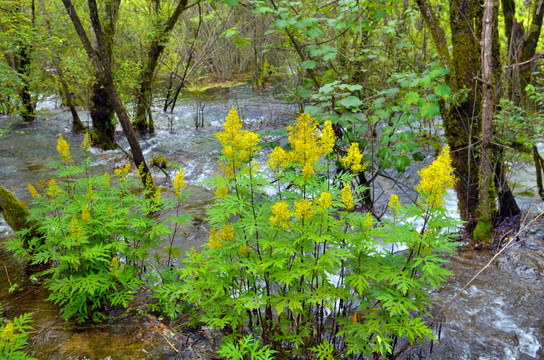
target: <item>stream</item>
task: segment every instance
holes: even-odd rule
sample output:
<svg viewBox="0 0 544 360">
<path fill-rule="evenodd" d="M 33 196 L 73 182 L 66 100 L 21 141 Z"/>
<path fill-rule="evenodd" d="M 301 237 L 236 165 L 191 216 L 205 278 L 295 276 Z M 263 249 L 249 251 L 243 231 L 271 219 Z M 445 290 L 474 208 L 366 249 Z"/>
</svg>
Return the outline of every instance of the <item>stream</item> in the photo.
<svg viewBox="0 0 544 360">
<path fill-rule="evenodd" d="M 505 359 L 544 359 L 544 314 L 541 310 L 544 293 L 544 220 L 534 223 L 516 239 L 516 243 L 485 270 L 451 306 L 432 328 L 441 343 L 413 347 L 403 355 L 403 359 L 476 359 L 480 360 Z M 41 360 L 66 359 L 77 360 L 160 359 L 209 358 L 209 345 L 202 333 L 190 333 L 170 339 L 171 344 L 181 352 L 176 352 L 154 328 L 157 320 L 141 314 L 137 298 L 128 315 L 114 316 L 112 320 L 93 326 L 80 326 L 60 319 L 56 305 L 46 301 L 48 291 L 30 281 L 22 266 L 0 248 L 0 308 L 8 318 L 32 311 L 34 331 L 29 334 L 29 354 Z M 243 120 L 253 129 L 268 129 L 292 119 L 297 107 L 286 103 L 282 86 L 268 88 L 263 92 L 255 93 L 247 83 L 231 87 L 211 89 L 182 97 L 173 113 L 162 113 L 159 103 L 155 109 L 156 134 L 140 141 L 147 161 L 159 155 L 185 168 L 185 180 L 191 193 L 184 205 L 184 211 L 192 213 L 197 219 L 204 219 L 207 207 L 213 200 L 213 192 L 201 183 L 204 179 L 219 173 L 218 158 L 221 149 L 213 134 L 219 130 L 230 107 L 236 105 Z M 47 164 L 58 159 L 56 144 L 58 135 L 62 135 L 71 146 L 71 152 L 75 162 L 86 156 L 80 147 L 83 135 L 71 133 L 71 118 L 69 112 L 54 108 L 55 100 L 47 99 L 41 102 L 37 121 L 32 125 L 14 124 L 12 132 L 0 137 L 0 183 L 21 199 L 30 202 L 27 184 L 50 179 L 55 171 Z M 432 313 L 436 313 L 495 255 L 492 250 L 472 251 L 465 250 L 451 257 L 448 266 L 454 274 L 444 286 L 433 294 L 437 299 Z M 539 202 L 526 195 L 534 190 L 532 172 L 521 165 L 511 171 L 516 173 L 515 183 L 520 205 L 527 211 L 541 207 Z M 109 172 L 127 163 L 126 155 L 120 150 L 102 152 L 93 148 L 91 171 L 97 173 Z M 207 231 L 202 223 L 189 236 L 176 238 L 175 244 L 183 253 L 192 247 L 199 248 L 207 239 Z M 418 181 L 417 170 L 432 160 L 430 154 L 424 163 L 411 167 L 403 174 L 395 174 L 401 181 L 413 184 Z M 391 181 L 381 180 L 378 187 L 383 196 L 376 195 L 378 207 L 386 203 L 394 186 Z M 169 185 L 176 170 L 167 168 L 168 177 L 154 167 L 152 173 L 158 185 Z M 13 234 L 0 216 L 0 244 Z M 198 108 L 205 127 L 195 129 L 194 118 Z M 454 195 L 451 191 L 446 203 L 455 214 L 456 203 Z M 8 293 L 11 282 L 19 284 L 22 290 Z M 119 131 L 119 144 L 127 150 L 128 144 Z M 0 117 L 0 129 L 8 124 L 9 119 Z M 86 113 L 81 112 L 82 121 L 90 121 Z"/>
</svg>

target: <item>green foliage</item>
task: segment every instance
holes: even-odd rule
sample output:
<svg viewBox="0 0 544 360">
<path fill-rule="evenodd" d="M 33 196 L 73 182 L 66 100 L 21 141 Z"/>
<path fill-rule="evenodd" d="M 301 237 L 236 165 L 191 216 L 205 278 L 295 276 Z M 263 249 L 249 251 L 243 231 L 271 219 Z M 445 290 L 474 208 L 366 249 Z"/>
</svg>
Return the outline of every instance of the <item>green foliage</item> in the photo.
<svg viewBox="0 0 544 360">
<path fill-rule="evenodd" d="M 33 329 L 29 324 L 31 321 L 31 314 L 27 313 L 4 323 L 0 327 L 0 358 L 4 360 L 37 360 L 27 355 L 23 350 L 27 345 L 28 331 Z"/>
<path fill-rule="evenodd" d="M 57 163 L 59 180 L 53 179 L 38 187 L 28 186 L 34 198 L 28 219 L 32 221 L 39 221 L 39 231 L 43 236 L 32 238 L 26 245 L 23 240 L 28 234 L 27 230 L 18 231 L 18 237 L 9 242 L 8 249 L 14 252 L 16 257 L 36 265 L 41 264 L 49 267 L 37 275 L 43 278 L 45 285 L 51 293 L 48 299 L 61 306 L 60 315 L 65 320 L 73 318 L 80 322 L 89 320 L 98 321 L 104 318 L 104 306 L 126 306 L 136 291 L 143 283 L 141 276 L 149 262 L 149 252 L 159 244 L 163 238 L 172 234 L 167 222 L 158 222 L 151 214 L 157 211 L 173 207 L 172 201 L 163 199 L 158 191 L 153 196 L 145 191 L 140 194 L 138 177 L 130 175 L 130 164 L 121 169 L 116 169 L 114 175 L 92 176 L 88 174 L 90 158 L 80 165 L 72 164 L 66 143 L 63 149 L 59 138 L 59 151 L 63 157 L 62 163 Z"/>
<path fill-rule="evenodd" d="M 203 323 L 230 333 L 223 351 L 234 352 L 236 339 L 250 333 L 284 357 L 317 357 L 323 359 L 338 357 L 340 353 L 350 355 L 391 354 L 397 338 L 406 338 L 410 343 L 435 338 L 423 320 L 430 302 L 428 289 L 437 288 L 450 272 L 442 267 L 441 253 L 454 251 L 455 245 L 450 241 L 456 224 L 442 207 L 423 205 L 395 206 L 395 218 L 375 224 L 370 213 L 350 210 L 364 189 L 351 186 L 355 175 L 345 173 L 332 178 L 330 166 L 333 159 L 325 159 L 314 163 L 315 173 L 312 177 L 305 176 L 308 156 L 314 153 L 321 140 L 291 134 L 291 155 L 286 155 L 276 178 L 277 194 L 270 196 L 269 180 L 249 156 L 242 164 L 226 143 L 225 137 L 233 134 L 227 117 L 226 134 L 218 136 L 223 144 L 226 175 L 210 181 L 218 190 L 218 200 L 209 210 L 211 228 L 209 244 L 200 252 L 190 252 L 184 260 L 185 267 L 179 270 L 179 277 L 185 279 L 176 295 L 201 309 Z M 297 157 L 296 151 L 303 151 L 307 157 Z M 302 121 L 308 117 L 302 116 L 296 121 Z M 343 184 L 341 191 L 335 184 Z M 257 149 L 248 145 L 247 149 Z"/>
<path fill-rule="evenodd" d="M 252 334 L 249 334 L 237 341 L 223 343 L 218 352 L 219 355 L 229 360 L 242 360 L 246 359 L 257 360 L 269 360 L 276 359 L 274 355 L 275 351 L 271 350 L 267 345 L 263 346 L 259 340 L 255 340 Z"/>
</svg>

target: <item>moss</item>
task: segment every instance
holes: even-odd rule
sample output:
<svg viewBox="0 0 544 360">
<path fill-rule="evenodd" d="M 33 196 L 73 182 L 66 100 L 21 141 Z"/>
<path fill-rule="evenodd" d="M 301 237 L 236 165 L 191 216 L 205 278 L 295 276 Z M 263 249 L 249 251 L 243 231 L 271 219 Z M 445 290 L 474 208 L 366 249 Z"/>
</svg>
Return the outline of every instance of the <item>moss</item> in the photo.
<svg viewBox="0 0 544 360">
<path fill-rule="evenodd" d="M 156 166 L 162 169 L 167 168 L 169 165 L 169 161 L 168 163 L 167 159 L 162 156 L 159 156 L 152 159 L 151 164 L 152 166 Z"/>
<path fill-rule="evenodd" d="M 27 218 L 29 214 L 28 206 L 26 204 L 15 197 L 12 192 L 0 185 L 0 207 L 3 211 L 4 218 L 8 224 L 14 231 L 18 231 L 30 227 L 29 223 L 27 222 Z"/>
<path fill-rule="evenodd" d="M 492 239 L 491 228 L 491 221 L 489 220 L 479 220 L 475 228 L 473 233 L 473 237 L 475 242 L 479 242 L 490 243 Z"/>
</svg>

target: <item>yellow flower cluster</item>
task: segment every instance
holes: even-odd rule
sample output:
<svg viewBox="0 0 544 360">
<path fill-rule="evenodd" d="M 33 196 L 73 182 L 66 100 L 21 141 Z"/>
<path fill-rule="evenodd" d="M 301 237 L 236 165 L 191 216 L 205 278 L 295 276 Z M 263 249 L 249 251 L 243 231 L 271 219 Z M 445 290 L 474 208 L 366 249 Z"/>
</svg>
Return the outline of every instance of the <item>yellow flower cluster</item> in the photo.
<svg viewBox="0 0 544 360">
<path fill-rule="evenodd" d="M 46 184 L 47 187 L 46 194 L 51 197 L 55 197 L 61 193 L 61 188 L 56 184 L 56 180 L 53 178 L 54 179 L 50 179 Z"/>
<path fill-rule="evenodd" d="M 35 187 L 31 184 L 28 184 L 28 189 L 32 197 L 32 198 L 39 197 L 39 194 Z"/>
<path fill-rule="evenodd" d="M 228 190 L 227 186 L 223 186 L 219 188 L 215 191 L 215 194 L 218 199 L 224 199 L 226 198 L 228 194 Z"/>
<path fill-rule="evenodd" d="M 312 201 L 311 201 L 307 199 L 302 199 L 294 202 L 295 210 L 294 214 L 296 218 L 300 220 L 313 218 L 314 212 Z"/>
<path fill-rule="evenodd" d="M 341 191 L 341 199 L 344 206 L 347 210 L 351 210 L 354 207 L 353 202 L 353 197 L 350 185 L 346 184 L 344 184 L 344 186 Z"/>
<path fill-rule="evenodd" d="M 363 171 L 367 168 L 367 163 L 361 163 L 363 155 L 360 153 L 359 146 L 358 142 L 352 142 L 348 150 L 346 157 L 340 159 L 341 164 L 347 169 L 350 169 L 354 173 L 358 173 Z"/>
<path fill-rule="evenodd" d="M 0 340 L 2 340 L 9 343 L 13 343 L 15 341 L 16 337 L 14 330 L 13 322 L 9 320 L 5 325 L 0 334 Z"/>
<path fill-rule="evenodd" d="M 449 146 L 445 146 L 436 160 L 432 162 L 430 166 L 419 171 L 418 173 L 421 178 L 421 182 L 415 188 L 430 208 L 438 208 L 444 204 L 443 196 L 447 189 L 451 188 L 455 185 L 456 179 L 453 174 L 454 170 L 451 164 L 450 150 Z"/>
<path fill-rule="evenodd" d="M 62 136 L 59 136 L 56 149 L 63 159 L 63 161 L 69 160 L 70 156 L 69 145 Z"/>
<path fill-rule="evenodd" d="M 388 206 L 392 209 L 394 214 L 396 215 L 398 213 L 398 209 L 400 206 L 400 202 L 398 197 L 396 194 L 392 194 L 388 203 Z"/>
<path fill-rule="evenodd" d="M 120 176 L 120 180 L 125 180 L 125 176 L 129 173 L 131 169 L 131 164 L 127 162 L 123 168 L 118 168 L 114 169 L 114 174 L 118 176 Z"/>
<path fill-rule="evenodd" d="M 175 193 L 176 195 L 180 195 L 182 189 L 186 186 L 184 182 L 184 170 L 182 169 L 181 168 L 174 179 L 173 184 L 175 191 Z"/>
<path fill-rule="evenodd" d="M 224 125 L 223 126 L 223 132 L 216 133 L 216 137 L 220 142 L 222 146 L 222 152 L 228 160 L 228 165 L 222 165 L 225 176 L 230 177 L 238 170 L 239 170 L 243 163 L 248 162 L 252 158 L 256 151 L 260 149 L 257 145 L 260 140 L 258 134 L 247 130 L 242 130 L 242 123 L 235 107 L 233 107 L 229 112 Z"/>
<path fill-rule="evenodd" d="M 288 203 L 283 201 L 276 203 L 272 207 L 272 209 L 274 216 L 270 217 L 270 221 L 272 225 L 286 229 L 290 227 L 291 223 L 287 220 L 294 214 L 290 211 Z"/>
<path fill-rule="evenodd" d="M 87 151 L 89 151 L 91 144 L 91 139 L 89 133 L 90 132 L 86 132 L 84 137 L 83 142 L 81 146 L 81 148 Z"/>
<path fill-rule="evenodd" d="M 286 168 L 292 163 L 300 166 L 303 177 L 307 179 L 311 177 L 315 173 L 314 166 L 321 156 L 329 154 L 333 149 L 336 139 L 331 122 L 327 121 L 320 135 L 317 129 L 318 122 L 307 113 L 303 113 L 297 117 L 294 125 L 287 127 L 288 137 L 292 150 L 287 152 L 283 148 L 277 147 L 271 153 L 267 163 L 273 170 L 279 167 Z"/>
<path fill-rule="evenodd" d="M 86 222 L 90 221 L 91 217 L 90 211 L 88 209 L 87 205 L 84 205 L 82 208 L 81 216 L 81 220 L 85 222 Z"/>
<path fill-rule="evenodd" d="M 363 227 L 368 230 L 372 229 L 373 227 L 374 222 L 373 217 L 370 213 L 366 213 L 366 215 L 363 221 Z"/>
<path fill-rule="evenodd" d="M 79 239 L 80 237 L 84 235 L 84 231 L 82 226 L 77 217 L 75 216 L 71 218 L 69 229 L 70 234 L 70 238 L 74 239 L 75 240 Z"/>
<path fill-rule="evenodd" d="M 319 212 L 325 212 L 332 204 L 332 198 L 330 193 L 328 192 L 322 192 L 316 202 Z"/>
<path fill-rule="evenodd" d="M 209 247 L 213 249 L 218 249 L 222 247 L 224 242 L 234 240 L 235 236 L 235 232 L 232 225 L 227 225 L 222 229 L 218 231 L 214 228 L 210 228 Z"/>
</svg>

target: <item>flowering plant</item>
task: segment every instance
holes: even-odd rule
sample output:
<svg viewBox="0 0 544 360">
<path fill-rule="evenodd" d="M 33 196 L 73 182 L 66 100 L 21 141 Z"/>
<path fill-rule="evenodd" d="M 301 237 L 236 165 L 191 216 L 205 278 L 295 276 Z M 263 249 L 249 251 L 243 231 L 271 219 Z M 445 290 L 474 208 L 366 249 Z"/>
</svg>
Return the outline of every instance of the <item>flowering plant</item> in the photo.
<svg viewBox="0 0 544 360">
<path fill-rule="evenodd" d="M 200 307 L 203 321 L 209 326 L 222 329 L 227 335 L 224 341 L 234 343 L 249 333 L 282 357 L 294 357 L 327 359 L 344 354 L 351 355 L 392 354 L 398 338 L 406 338 L 412 342 L 434 337 L 422 318 L 429 304 L 428 289 L 438 286 L 449 273 L 442 265 L 440 254 L 450 251 L 456 246 L 450 241 L 455 224 L 436 200 L 439 196 L 438 189 L 429 195 L 424 188 L 421 193 L 433 206 L 414 205 L 403 206 L 395 199 L 395 221 L 376 222 L 371 214 L 359 211 L 356 206 L 363 189 L 352 186 L 354 176 L 365 167 L 357 146 L 352 146 L 341 163 L 352 171 L 331 177 L 330 165 L 335 161 L 332 151 L 335 139 L 329 122 L 320 130 L 316 121 L 307 114 L 300 115 L 288 130 L 290 149 L 276 147 L 269 156 L 268 165 L 273 170 L 277 188 L 273 195 L 269 180 L 254 158 L 258 149 L 258 135 L 244 131 L 234 108 L 229 114 L 222 133 L 216 135 L 223 146 L 224 175 L 210 181 L 217 189 L 217 201 L 209 211 L 211 228 L 209 242 L 201 252 L 191 251 L 184 262 L 185 267 L 179 270 L 179 296 Z M 448 181 L 440 185 L 443 194 Z M 238 149 L 230 151 L 235 143 Z"/>
</svg>

